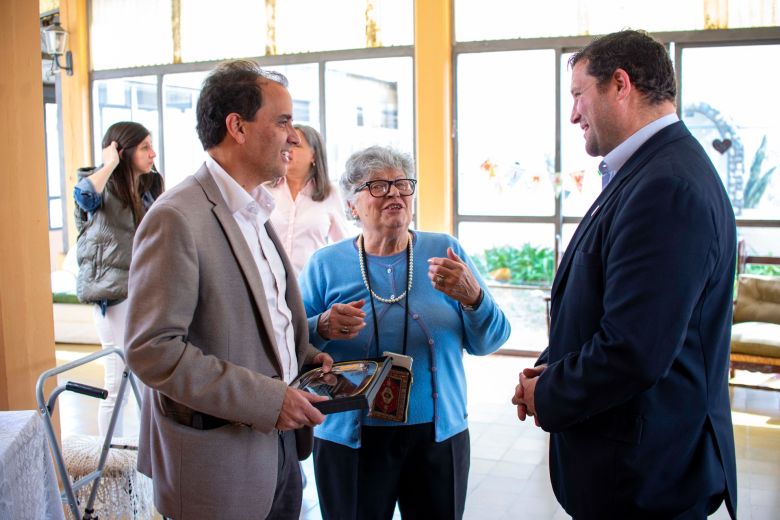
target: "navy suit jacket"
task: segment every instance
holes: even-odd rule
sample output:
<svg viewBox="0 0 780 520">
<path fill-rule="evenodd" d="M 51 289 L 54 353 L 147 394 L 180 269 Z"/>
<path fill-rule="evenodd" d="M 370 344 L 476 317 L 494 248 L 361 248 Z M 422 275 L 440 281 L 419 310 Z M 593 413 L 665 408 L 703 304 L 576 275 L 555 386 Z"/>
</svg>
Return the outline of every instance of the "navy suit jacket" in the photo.
<svg viewBox="0 0 780 520">
<path fill-rule="evenodd" d="M 550 343 L 536 364 L 547 364 L 534 389 L 537 417 L 543 429 L 550 432 L 550 470 L 554 491 L 565 510 L 576 518 L 672 518 L 700 510 L 709 498 L 724 492 L 732 517 L 736 509 L 736 466 L 728 387 L 728 375 L 736 244 L 735 218 L 729 199 L 709 158 L 681 121 L 656 133 L 634 154 L 596 200 L 569 243 L 552 286 Z"/>
</svg>

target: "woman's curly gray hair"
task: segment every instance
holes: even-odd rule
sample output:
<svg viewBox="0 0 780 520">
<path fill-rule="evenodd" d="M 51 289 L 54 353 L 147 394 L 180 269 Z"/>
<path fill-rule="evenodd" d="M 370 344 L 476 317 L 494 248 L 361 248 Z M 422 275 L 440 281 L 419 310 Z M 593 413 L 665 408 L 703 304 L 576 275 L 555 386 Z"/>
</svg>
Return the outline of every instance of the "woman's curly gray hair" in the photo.
<svg viewBox="0 0 780 520">
<path fill-rule="evenodd" d="M 340 185 L 344 201 L 353 204 L 358 196 L 355 190 L 371 178 L 375 173 L 387 170 L 401 170 L 406 178 L 416 179 L 415 164 L 410 154 L 397 150 L 391 147 L 375 145 L 353 153 L 346 162 L 345 170 L 340 179 Z M 353 218 L 351 212 L 347 209 L 347 218 Z"/>
</svg>

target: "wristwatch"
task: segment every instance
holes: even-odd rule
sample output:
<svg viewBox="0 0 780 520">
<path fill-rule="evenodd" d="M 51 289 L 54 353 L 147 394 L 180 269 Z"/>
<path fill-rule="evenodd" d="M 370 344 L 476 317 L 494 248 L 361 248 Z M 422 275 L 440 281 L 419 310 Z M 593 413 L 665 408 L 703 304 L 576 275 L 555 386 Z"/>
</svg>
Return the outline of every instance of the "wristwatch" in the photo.
<svg viewBox="0 0 780 520">
<path fill-rule="evenodd" d="M 462 310 L 472 312 L 478 309 L 482 302 L 484 297 L 484 292 L 481 288 L 480 291 L 479 296 L 475 304 L 471 305 L 461 303 L 460 305 Z"/>
</svg>

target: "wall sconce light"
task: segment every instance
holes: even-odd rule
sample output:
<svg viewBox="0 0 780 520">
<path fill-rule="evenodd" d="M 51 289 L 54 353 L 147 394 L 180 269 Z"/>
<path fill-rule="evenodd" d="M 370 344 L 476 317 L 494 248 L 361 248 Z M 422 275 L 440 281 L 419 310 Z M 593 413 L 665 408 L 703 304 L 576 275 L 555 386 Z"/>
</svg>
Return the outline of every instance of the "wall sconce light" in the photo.
<svg viewBox="0 0 780 520">
<path fill-rule="evenodd" d="M 56 73 L 61 69 L 65 70 L 68 75 L 73 75 L 73 69 L 72 56 L 71 52 L 65 50 L 68 34 L 66 30 L 55 20 L 51 25 L 41 28 L 41 33 L 44 50 L 46 53 L 54 57 L 52 65 L 52 71 Z M 65 63 L 64 67 L 59 61 L 59 57 L 65 55 Z"/>
</svg>

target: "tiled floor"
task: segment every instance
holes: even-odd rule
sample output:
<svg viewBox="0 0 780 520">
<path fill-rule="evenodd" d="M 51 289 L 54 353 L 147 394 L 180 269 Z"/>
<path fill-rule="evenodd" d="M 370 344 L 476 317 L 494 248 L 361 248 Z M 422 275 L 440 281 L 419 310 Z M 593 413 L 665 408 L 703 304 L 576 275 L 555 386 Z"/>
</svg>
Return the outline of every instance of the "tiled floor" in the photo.
<svg viewBox="0 0 780 520">
<path fill-rule="evenodd" d="M 547 435 L 530 422 L 522 423 L 516 419 L 515 410 L 510 401 L 519 371 L 534 361 L 528 358 L 495 355 L 479 358 L 467 356 L 465 360 L 469 387 L 469 405 L 472 457 L 465 517 L 473 520 L 512 518 L 555 520 L 569 518 L 559 507 L 550 488 L 547 461 Z M 734 388 L 732 403 L 739 471 L 739 518 L 743 520 L 764 520 L 780 518 L 780 392 Z M 63 434 L 96 432 L 97 401 L 65 394 L 60 399 Z M 302 518 L 309 520 L 321 519 L 310 458 L 302 464 L 310 484 L 305 488 Z M 70 374 L 69 378 L 98 385 L 102 382 L 102 368 L 94 364 Z M 61 344 L 57 351 L 58 362 L 63 363 L 95 350 L 94 346 L 77 347 Z M 125 423 L 129 426 L 138 423 L 132 399 L 125 412 Z M 711 517 L 717 519 L 729 518 L 724 507 Z"/>
</svg>

